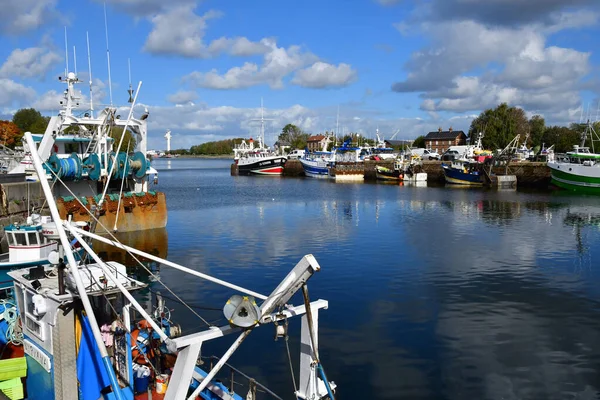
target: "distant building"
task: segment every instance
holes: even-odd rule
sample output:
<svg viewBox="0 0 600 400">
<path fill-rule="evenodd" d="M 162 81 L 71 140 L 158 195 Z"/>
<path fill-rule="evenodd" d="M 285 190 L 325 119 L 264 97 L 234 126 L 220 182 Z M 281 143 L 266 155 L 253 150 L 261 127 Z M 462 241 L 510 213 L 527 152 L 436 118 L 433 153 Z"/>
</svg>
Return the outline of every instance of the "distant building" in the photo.
<svg viewBox="0 0 600 400">
<path fill-rule="evenodd" d="M 466 145 L 466 141 L 467 137 L 463 131 L 454 131 L 451 126 L 448 131 L 442 131 L 441 127 L 435 132 L 430 132 L 426 135 L 425 140 L 425 147 L 429 149 L 433 150 L 440 154 L 444 153 L 450 146 Z"/>
<path fill-rule="evenodd" d="M 307 141 L 307 147 L 309 151 L 320 151 L 326 139 L 327 138 L 323 135 L 313 135 L 315 136 L 310 136 Z"/>
<path fill-rule="evenodd" d="M 405 148 L 406 147 L 410 148 L 412 146 L 413 140 L 384 140 L 385 146 L 391 148 L 393 148 L 397 150 L 401 150 Z"/>
</svg>

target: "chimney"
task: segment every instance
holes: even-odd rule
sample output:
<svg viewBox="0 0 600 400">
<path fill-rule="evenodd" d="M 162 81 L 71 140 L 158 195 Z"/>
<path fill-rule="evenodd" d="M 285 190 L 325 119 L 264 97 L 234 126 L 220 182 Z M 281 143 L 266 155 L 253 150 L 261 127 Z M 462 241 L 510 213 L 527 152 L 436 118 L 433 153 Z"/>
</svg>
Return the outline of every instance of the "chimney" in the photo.
<svg viewBox="0 0 600 400">
<path fill-rule="evenodd" d="M 442 126 L 438 127 L 438 132 L 441 133 L 442 131 L 442 127 L 440 127 Z"/>
<path fill-rule="evenodd" d="M 449 130 L 450 134 L 453 130 L 452 126 L 450 126 Z"/>
</svg>

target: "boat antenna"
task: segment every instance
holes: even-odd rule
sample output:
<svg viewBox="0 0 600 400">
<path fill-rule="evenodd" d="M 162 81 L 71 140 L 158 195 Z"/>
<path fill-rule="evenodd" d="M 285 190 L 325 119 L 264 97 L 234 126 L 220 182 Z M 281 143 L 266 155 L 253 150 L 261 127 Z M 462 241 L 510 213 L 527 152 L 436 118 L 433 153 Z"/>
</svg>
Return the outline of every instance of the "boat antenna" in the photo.
<svg viewBox="0 0 600 400">
<path fill-rule="evenodd" d="M 65 75 L 65 79 L 69 71 L 69 63 L 68 48 L 67 33 L 67 29 L 65 25 L 64 29 L 65 43 L 65 60 L 66 64 Z"/>
<path fill-rule="evenodd" d="M 74 60 L 74 72 L 76 76 L 77 74 L 77 70 L 76 53 L 76 48 L 77 47 L 73 46 Z"/>
<path fill-rule="evenodd" d="M 104 2 L 104 9 L 105 31 L 106 42 L 107 52 L 107 60 L 108 70 L 109 92 L 110 104 L 112 107 L 113 103 L 112 91 L 111 72 L 110 56 L 109 49 L 109 43 L 108 34 L 107 21 L 106 6 L 106 2 Z"/>
<path fill-rule="evenodd" d="M 584 106 L 582 102 L 581 107 L 580 117 L 579 124 L 581 124 L 583 119 L 583 110 Z"/>
<path fill-rule="evenodd" d="M 129 83 L 129 87 L 128 91 L 129 97 L 128 102 L 131 103 L 133 102 L 133 93 L 131 77 L 131 71 L 130 58 L 128 58 L 128 67 Z"/>
<path fill-rule="evenodd" d="M 87 50 L 88 62 L 89 81 L 90 103 L 90 114 L 91 118 L 94 118 L 93 111 L 94 111 L 93 104 L 93 98 L 92 79 L 91 58 L 90 52 L 89 37 L 89 32 L 86 31 Z"/>
<path fill-rule="evenodd" d="M 600 98 L 598 101 L 597 111 L 596 115 L 595 122 L 598 122 L 598 117 L 600 110 Z"/>
</svg>

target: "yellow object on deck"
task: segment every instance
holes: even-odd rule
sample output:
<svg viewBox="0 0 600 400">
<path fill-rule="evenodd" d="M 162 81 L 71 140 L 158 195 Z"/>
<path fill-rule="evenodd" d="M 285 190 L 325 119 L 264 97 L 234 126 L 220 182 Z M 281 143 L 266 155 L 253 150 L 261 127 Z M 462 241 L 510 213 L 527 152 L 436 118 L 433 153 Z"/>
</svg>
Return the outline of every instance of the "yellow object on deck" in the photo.
<svg viewBox="0 0 600 400">
<path fill-rule="evenodd" d="M 24 394 L 23 385 L 20 378 L 15 378 L 0 382 L 0 389 L 6 396 L 12 400 L 20 400 L 24 398 Z"/>
<path fill-rule="evenodd" d="M 25 357 L 18 357 L 20 358 L 15 358 L 3 360 L 0 360 L 0 381 L 8 380 L 8 379 L 24 377 L 26 376 L 27 366 Z"/>
</svg>

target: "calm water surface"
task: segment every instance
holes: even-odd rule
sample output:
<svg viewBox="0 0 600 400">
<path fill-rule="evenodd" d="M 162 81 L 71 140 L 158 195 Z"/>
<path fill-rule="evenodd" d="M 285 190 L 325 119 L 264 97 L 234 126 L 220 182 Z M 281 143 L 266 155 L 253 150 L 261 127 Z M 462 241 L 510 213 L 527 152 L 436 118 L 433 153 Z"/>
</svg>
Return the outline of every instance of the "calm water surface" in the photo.
<svg viewBox="0 0 600 400">
<path fill-rule="evenodd" d="M 329 299 L 329 309 L 320 313 L 320 350 L 328 377 L 338 383 L 338 399 L 597 399 L 600 394 L 600 262 L 600 197 L 587 197 L 555 192 L 504 192 L 436 187 L 415 187 L 379 184 L 338 184 L 328 181 L 288 178 L 230 177 L 230 160 L 156 160 L 153 165 L 160 171 L 157 190 L 166 192 L 170 217 L 166 231 L 135 237 L 137 241 L 156 243 L 156 252 L 178 263 L 268 295 L 303 255 L 313 253 L 323 269 L 308 282 L 312 299 Z M 284 342 L 273 342 L 273 327 L 264 327 L 254 332 L 232 359 L 234 364 L 286 398 L 294 398 Z M 160 270 L 161 279 L 212 323 L 225 324 L 220 310 L 232 292 L 164 267 Z M 188 333 L 203 326 L 201 320 L 176 302 L 170 302 L 175 318 Z M 203 355 L 222 354 L 234 338 L 228 337 L 203 347 Z M 299 328 L 298 322 L 290 325 L 290 345 L 297 371 Z M 295 297 L 293 304 L 301 304 L 301 297 Z"/>
</svg>

